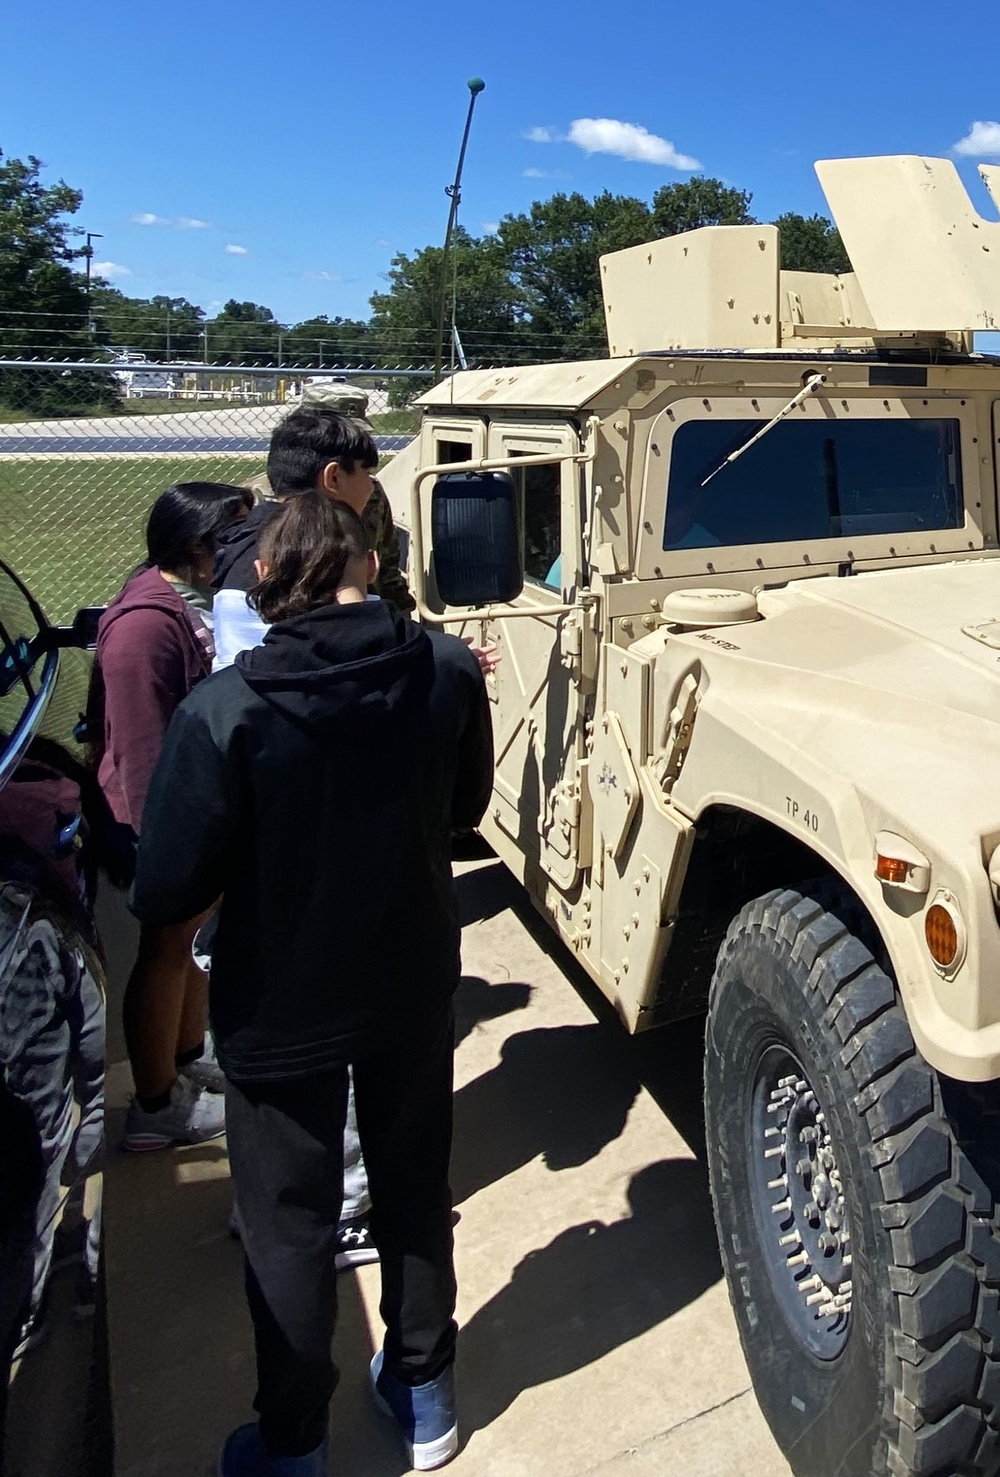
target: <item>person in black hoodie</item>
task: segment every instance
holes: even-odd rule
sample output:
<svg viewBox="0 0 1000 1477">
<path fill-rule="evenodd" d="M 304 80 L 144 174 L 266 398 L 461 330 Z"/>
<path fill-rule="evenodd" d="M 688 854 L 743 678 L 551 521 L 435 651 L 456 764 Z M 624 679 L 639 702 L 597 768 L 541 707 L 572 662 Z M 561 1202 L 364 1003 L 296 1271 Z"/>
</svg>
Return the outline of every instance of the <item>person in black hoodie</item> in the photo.
<svg viewBox="0 0 1000 1477">
<path fill-rule="evenodd" d="M 222 1477 L 325 1474 L 327 1408 L 337 1377 L 329 1352 L 335 1314 L 335 1236 L 340 1209 L 348 1066 L 353 1068 L 358 1120 L 370 1179 L 372 1230 L 381 1255 L 385 1342 L 372 1364 L 376 1397 L 402 1428 L 412 1463 L 421 1471 L 446 1462 L 458 1447 L 453 1384 L 455 1286 L 448 1168 L 452 1112 L 452 996 L 459 979 L 459 929 L 451 881 L 450 834 L 480 821 L 492 787 L 492 737 L 484 682 L 477 659 L 459 639 L 421 628 L 381 601 L 365 600 L 370 568 L 363 528 L 352 510 L 315 492 L 291 499 L 263 535 L 255 607 L 271 625 L 262 644 L 198 687 L 172 718 L 147 801 L 132 905 L 143 924 L 169 932 L 222 897 L 210 985 L 210 1010 L 219 1060 L 227 1079 L 227 1128 L 257 1350 L 259 1421 L 234 1431 L 223 1450 Z"/>
</svg>

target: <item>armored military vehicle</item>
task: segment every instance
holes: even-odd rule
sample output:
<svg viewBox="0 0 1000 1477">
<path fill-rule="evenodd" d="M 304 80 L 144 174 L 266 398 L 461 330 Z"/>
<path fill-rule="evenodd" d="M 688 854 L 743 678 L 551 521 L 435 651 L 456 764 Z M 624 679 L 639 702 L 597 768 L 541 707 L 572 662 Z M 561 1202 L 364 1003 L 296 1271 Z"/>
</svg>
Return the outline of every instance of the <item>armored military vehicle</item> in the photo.
<svg viewBox="0 0 1000 1477">
<path fill-rule="evenodd" d="M 828 161 L 816 168 L 855 269 L 844 277 L 781 271 L 774 226 L 707 228 L 602 258 L 610 356 L 602 361 L 457 373 L 422 397 L 422 431 L 383 477 L 410 543 L 409 572 L 423 618 L 499 644 L 503 660 L 488 682 L 496 735 L 496 784 L 483 832 L 633 1032 L 707 1009 L 706 1102 L 709 1167 L 725 1271 L 756 1396 L 799 1477 L 997 1473 L 1000 1465 L 1000 563 L 997 557 L 1000 361 L 973 352 L 972 330 L 1000 327 L 1000 225 L 978 215 L 951 162 L 902 157 Z M 1000 169 L 982 169 L 988 189 L 1000 203 Z"/>
</svg>

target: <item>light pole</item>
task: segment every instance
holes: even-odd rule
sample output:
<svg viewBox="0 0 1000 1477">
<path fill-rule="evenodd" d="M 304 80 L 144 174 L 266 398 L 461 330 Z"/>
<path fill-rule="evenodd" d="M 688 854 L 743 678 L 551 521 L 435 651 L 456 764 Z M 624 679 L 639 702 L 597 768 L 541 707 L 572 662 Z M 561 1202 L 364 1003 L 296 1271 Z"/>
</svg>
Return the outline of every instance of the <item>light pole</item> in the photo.
<svg viewBox="0 0 1000 1477">
<path fill-rule="evenodd" d="M 468 81 L 468 89 L 471 94 L 454 183 L 445 190 L 451 202 L 442 255 L 438 318 L 435 343 L 435 384 L 440 380 L 442 363 L 447 296 L 447 274 L 452 235 L 457 219 L 461 196 L 461 183 L 465 157 L 476 99 L 485 88 L 485 83 L 481 78 L 475 77 Z"/>
<path fill-rule="evenodd" d="M 85 261 L 87 317 L 87 334 L 93 337 L 94 327 L 91 310 L 91 267 L 93 252 L 92 239 L 103 239 L 103 233 L 87 232 L 85 234 L 86 244 L 84 249 Z"/>
</svg>

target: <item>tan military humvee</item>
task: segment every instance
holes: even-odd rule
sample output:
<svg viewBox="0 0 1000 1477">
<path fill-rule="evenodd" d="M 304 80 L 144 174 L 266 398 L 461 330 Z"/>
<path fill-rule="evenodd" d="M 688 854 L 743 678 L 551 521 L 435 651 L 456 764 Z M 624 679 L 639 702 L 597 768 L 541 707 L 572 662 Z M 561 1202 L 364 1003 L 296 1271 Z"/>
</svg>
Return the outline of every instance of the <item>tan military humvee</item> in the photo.
<svg viewBox="0 0 1000 1477">
<path fill-rule="evenodd" d="M 458 373 L 422 397 L 422 432 L 383 477 L 410 544 L 410 577 L 424 617 L 499 643 L 503 660 L 488 685 L 495 718 L 496 784 L 483 832 L 632 1031 L 707 1009 L 706 1104 L 709 1166 L 725 1269 L 756 1394 L 799 1477 L 994 1473 L 1000 1470 L 1000 782 L 1000 561 L 997 557 L 1000 362 L 972 352 L 972 330 L 1000 327 L 1000 225 L 979 217 L 949 161 L 905 157 L 823 162 L 817 169 L 856 271 L 843 277 L 781 272 L 775 227 L 707 228 L 602 259 L 610 355 L 605 361 Z M 1000 168 L 981 171 L 1000 202 Z M 500 566 L 515 539 L 517 578 Z"/>
</svg>

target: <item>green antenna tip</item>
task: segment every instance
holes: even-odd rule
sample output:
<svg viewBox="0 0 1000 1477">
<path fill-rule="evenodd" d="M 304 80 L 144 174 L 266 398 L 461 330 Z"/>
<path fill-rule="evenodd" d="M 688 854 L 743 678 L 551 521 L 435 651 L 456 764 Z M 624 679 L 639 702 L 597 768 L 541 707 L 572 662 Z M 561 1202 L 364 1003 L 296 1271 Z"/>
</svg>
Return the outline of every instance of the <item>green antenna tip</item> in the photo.
<svg viewBox="0 0 1000 1477">
<path fill-rule="evenodd" d="M 477 95 L 485 89 L 485 84 L 484 80 L 478 77 L 474 77 L 468 80 L 468 88 L 473 95 Z"/>
</svg>

